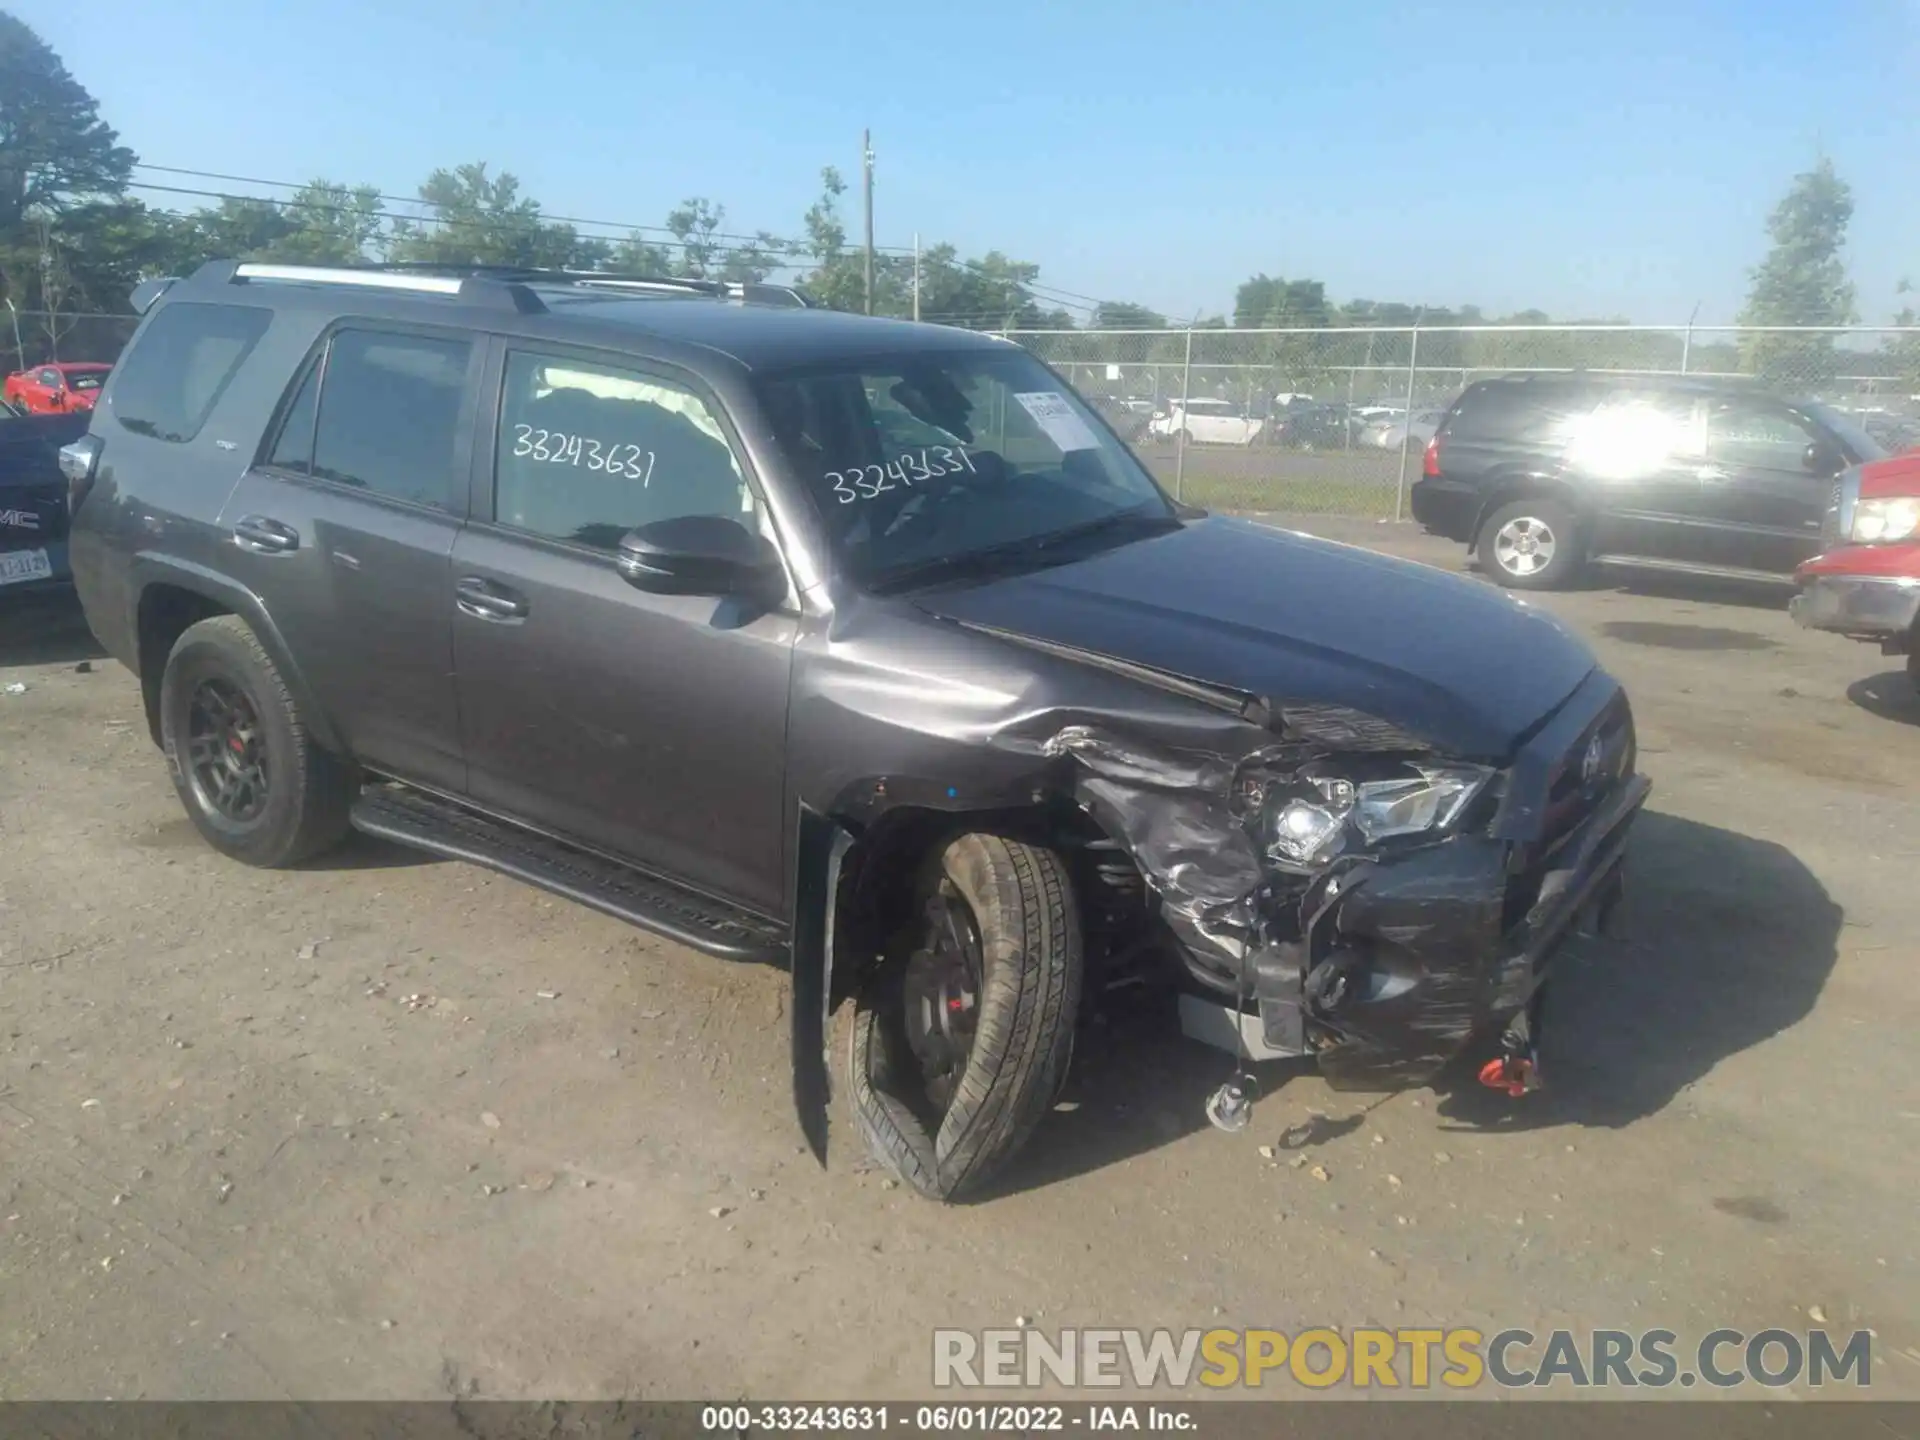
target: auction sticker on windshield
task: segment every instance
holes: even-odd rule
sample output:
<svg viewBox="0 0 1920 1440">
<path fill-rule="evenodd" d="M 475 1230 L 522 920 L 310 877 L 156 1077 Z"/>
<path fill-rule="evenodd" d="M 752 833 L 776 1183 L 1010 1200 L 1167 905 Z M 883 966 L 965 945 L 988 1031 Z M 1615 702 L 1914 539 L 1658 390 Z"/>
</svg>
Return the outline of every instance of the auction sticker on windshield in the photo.
<svg viewBox="0 0 1920 1440">
<path fill-rule="evenodd" d="M 1098 448 L 1099 442 L 1092 430 L 1060 394 L 1049 392 L 1016 392 L 1015 399 L 1032 417 L 1058 449 L 1064 452 Z"/>
</svg>

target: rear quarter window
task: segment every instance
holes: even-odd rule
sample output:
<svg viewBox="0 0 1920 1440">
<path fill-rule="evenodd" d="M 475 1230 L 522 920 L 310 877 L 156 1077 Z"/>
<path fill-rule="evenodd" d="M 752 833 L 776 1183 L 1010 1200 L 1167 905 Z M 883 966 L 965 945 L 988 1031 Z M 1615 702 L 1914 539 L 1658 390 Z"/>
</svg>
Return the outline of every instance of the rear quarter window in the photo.
<svg viewBox="0 0 1920 1440">
<path fill-rule="evenodd" d="M 157 312 L 121 363 L 111 402 L 116 420 L 129 431 L 171 443 L 186 443 L 196 437 L 226 388 L 268 327 L 272 312 L 262 308 L 181 301 L 165 306 Z"/>
<path fill-rule="evenodd" d="M 1592 410 L 1596 396 L 1584 388 L 1575 385 L 1490 382 L 1468 387 L 1456 403 L 1444 425 L 1444 435 L 1451 441 L 1555 444 L 1564 436 L 1568 420 Z"/>
</svg>

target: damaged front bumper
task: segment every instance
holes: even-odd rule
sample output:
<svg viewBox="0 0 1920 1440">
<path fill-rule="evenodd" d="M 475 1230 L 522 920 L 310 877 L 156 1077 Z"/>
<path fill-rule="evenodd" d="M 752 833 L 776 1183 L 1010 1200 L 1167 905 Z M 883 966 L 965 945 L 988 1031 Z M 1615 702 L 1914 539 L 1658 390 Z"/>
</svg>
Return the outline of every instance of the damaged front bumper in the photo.
<svg viewBox="0 0 1920 1440">
<path fill-rule="evenodd" d="M 1338 1088 L 1389 1089 L 1426 1081 L 1478 1035 L 1484 1035 L 1529 1004 L 1560 944 L 1574 931 L 1597 931 L 1620 897 L 1627 834 L 1651 787 L 1644 777 L 1629 775 L 1616 781 L 1585 817 L 1537 857 L 1522 843 L 1465 835 L 1403 857 L 1359 866 L 1347 874 L 1336 899 L 1301 945 L 1314 956 L 1293 1005 L 1284 997 L 1259 993 L 1262 1026 L 1269 1043 L 1290 1041 L 1316 1056 L 1324 1076 Z"/>
<path fill-rule="evenodd" d="M 1188 1034 L 1253 1059 L 1311 1055 L 1333 1086 L 1354 1089 L 1394 1089 L 1425 1082 L 1472 1042 L 1526 1010 L 1562 942 L 1574 931 L 1597 931 L 1621 896 L 1626 837 L 1651 788 L 1636 771 L 1631 712 L 1616 684 L 1599 671 L 1510 760 L 1498 810 L 1450 834 L 1342 853 L 1314 875 L 1266 875 L 1240 906 L 1192 903 L 1196 879 L 1233 875 L 1243 885 L 1249 855 L 1230 844 L 1199 860 L 1195 840 L 1202 816 L 1188 814 L 1181 868 L 1154 868 L 1191 980 L 1180 1009 Z M 1185 881 L 1189 894 L 1175 895 L 1170 879 Z M 1163 859 L 1141 845 L 1135 855 Z"/>
</svg>

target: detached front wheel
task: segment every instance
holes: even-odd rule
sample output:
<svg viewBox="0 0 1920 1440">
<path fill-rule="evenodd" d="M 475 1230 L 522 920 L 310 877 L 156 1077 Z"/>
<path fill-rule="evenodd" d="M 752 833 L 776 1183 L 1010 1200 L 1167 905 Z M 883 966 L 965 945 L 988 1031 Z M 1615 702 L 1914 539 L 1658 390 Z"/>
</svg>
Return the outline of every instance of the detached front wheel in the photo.
<svg viewBox="0 0 1920 1440">
<path fill-rule="evenodd" d="M 953 841 L 921 877 L 915 921 L 900 947 L 857 998 L 849 1060 L 851 1094 L 859 1126 L 871 1153 L 899 1178 L 930 1199 L 953 1199 L 980 1185 L 1018 1151 L 1057 1096 L 1069 1065 L 1082 981 L 1082 946 L 1078 918 L 1065 865 L 1053 852 L 991 835 L 967 834 Z"/>
</svg>

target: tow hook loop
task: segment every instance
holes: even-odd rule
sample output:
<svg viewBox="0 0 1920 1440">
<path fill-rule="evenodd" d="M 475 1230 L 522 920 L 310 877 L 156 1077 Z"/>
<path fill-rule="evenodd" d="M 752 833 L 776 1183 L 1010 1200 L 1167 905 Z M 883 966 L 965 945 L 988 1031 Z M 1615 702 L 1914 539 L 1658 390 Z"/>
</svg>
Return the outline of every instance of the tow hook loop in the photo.
<svg viewBox="0 0 1920 1440">
<path fill-rule="evenodd" d="M 1231 1133 L 1243 1130 L 1250 1121 L 1253 1104 L 1249 1075 L 1237 1075 L 1211 1093 L 1204 1108 L 1209 1122 L 1218 1129 Z"/>
<path fill-rule="evenodd" d="M 1503 1090 L 1512 1098 L 1519 1098 L 1538 1086 L 1536 1067 L 1532 1057 L 1523 1055 L 1502 1055 L 1490 1060 L 1479 1070 L 1479 1082 L 1492 1089 Z"/>
</svg>

